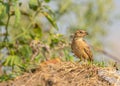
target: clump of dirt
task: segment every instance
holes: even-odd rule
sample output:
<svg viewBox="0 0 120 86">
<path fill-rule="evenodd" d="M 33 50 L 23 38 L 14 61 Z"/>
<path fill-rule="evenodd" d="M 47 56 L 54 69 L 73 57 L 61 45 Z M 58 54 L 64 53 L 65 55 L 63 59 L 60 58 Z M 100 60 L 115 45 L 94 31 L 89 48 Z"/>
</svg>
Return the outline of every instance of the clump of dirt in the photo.
<svg viewBox="0 0 120 86">
<path fill-rule="evenodd" d="M 111 84 L 107 81 L 100 77 L 99 78 L 98 71 L 101 68 L 94 65 L 88 64 L 83 64 L 71 62 L 59 62 L 57 63 L 41 64 L 37 70 L 36 72 L 32 73 L 27 73 L 21 76 L 20 76 L 13 80 L 6 82 L 0 83 L 0 86 L 114 86 Z"/>
</svg>

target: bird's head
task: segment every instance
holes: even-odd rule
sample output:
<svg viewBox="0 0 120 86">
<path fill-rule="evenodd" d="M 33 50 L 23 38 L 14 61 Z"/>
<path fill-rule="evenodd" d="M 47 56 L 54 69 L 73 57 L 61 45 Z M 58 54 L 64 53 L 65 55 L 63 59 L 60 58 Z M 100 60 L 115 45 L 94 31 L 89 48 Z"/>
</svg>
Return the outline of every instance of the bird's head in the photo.
<svg viewBox="0 0 120 86">
<path fill-rule="evenodd" d="M 74 35 L 74 37 L 77 37 L 82 38 L 87 35 L 89 34 L 85 31 L 83 30 L 77 30 Z"/>
</svg>

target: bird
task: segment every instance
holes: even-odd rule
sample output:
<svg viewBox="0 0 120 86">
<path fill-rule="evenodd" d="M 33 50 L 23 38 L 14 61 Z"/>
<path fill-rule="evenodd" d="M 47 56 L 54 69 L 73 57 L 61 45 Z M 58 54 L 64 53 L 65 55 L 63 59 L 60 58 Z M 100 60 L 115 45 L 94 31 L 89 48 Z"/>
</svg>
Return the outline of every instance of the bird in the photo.
<svg viewBox="0 0 120 86">
<path fill-rule="evenodd" d="M 85 36 L 89 34 L 85 31 L 83 30 L 77 30 L 74 34 L 73 39 L 71 45 L 72 52 L 73 52 L 75 56 L 79 58 L 81 60 L 85 60 L 83 61 L 88 60 L 86 61 L 90 60 L 88 61 L 93 61 L 93 55 L 91 50 L 89 46 L 85 40 L 84 39 Z"/>
</svg>

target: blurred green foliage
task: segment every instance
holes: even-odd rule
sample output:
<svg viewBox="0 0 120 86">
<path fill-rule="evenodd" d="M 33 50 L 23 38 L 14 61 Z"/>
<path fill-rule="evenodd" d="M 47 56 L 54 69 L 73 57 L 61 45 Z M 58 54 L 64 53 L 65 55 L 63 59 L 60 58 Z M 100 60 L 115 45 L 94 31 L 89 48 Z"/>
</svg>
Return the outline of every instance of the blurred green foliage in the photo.
<svg viewBox="0 0 120 86">
<path fill-rule="evenodd" d="M 74 0 L 53 0 L 55 1 L 49 0 L 30 0 L 22 2 L 18 0 L 9 0 L 3 1 L 5 0 L 0 0 L 0 48 L 1 52 L 0 53 L 1 63 L 5 68 L 5 66 L 12 67 L 12 72 L 14 72 L 19 70 L 22 72 L 31 70 L 30 69 L 32 64 L 38 64 L 42 61 L 43 61 L 47 58 L 54 58 L 58 57 L 62 59 L 63 60 L 72 61 L 74 60 L 74 56 L 70 55 L 70 49 L 69 44 L 70 40 L 70 34 L 71 34 L 78 29 L 82 29 L 86 30 L 91 34 L 88 38 L 88 40 L 92 42 L 89 42 L 95 46 L 99 46 L 102 44 L 101 37 L 101 36 L 105 35 L 106 31 L 105 30 L 105 26 L 110 22 L 109 19 L 109 12 L 111 11 L 112 5 L 112 0 L 85 0 L 87 1 L 81 0 L 80 1 Z M 31 62 L 31 57 L 34 53 L 33 49 L 31 49 L 30 44 L 32 40 L 39 40 L 41 44 L 41 48 L 39 52 L 35 57 L 35 60 Z M 59 28 L 56 22 L 63 24 L 61 22 L 65 23 L 61 26 L 63 26 L 67 24 L 69 29 L 64 30 L 64 28 Z M 71 22 L 69 21 L 73 22 L 70 16 L 67 15 L 74 14 L 71 16 L 75 16 L 75 23 L 70 23 L 63 21 L 65 20 Z M 67 31 L 65 35 L 58 33 L 58 32 L 62 30 Z M 52 7 L 56 8 L 55 10 L 50 8 L 49 4 L 56 5 L 56 7 L 54 6 Z M 5 52 L 7 53 L 2 53 Z"/>
</svg>

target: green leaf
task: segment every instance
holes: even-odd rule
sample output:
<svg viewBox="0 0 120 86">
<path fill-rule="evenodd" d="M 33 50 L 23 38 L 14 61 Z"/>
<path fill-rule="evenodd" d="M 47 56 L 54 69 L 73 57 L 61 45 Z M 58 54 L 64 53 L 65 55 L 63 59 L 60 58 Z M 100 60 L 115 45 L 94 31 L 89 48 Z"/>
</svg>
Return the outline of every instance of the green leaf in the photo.
<svg viewBox="0 0 120 86">
<path fill-rule="evenodd" d="M 55 38 L 53 39 L 51 39 L 51 43 L 50 46 L 52 47 L 56 46 L 59 42 L 59 39 Z"/>
<path fill-rule="evenodd" d="M 68 58 L 69 56 L 69 61 L 74 61 L 74 57 L 69 55 Z"/>
<path fill-rule="evenodd" d="M 49 13 L 53 16 L 55 16 L 55 13 L 54 12 L 49 6 L 45 5 L 44 8 L 48 10 Z"/>
<path fill-rule="evenodd" d="M 5 17 L 6 13 L 6 6 L 5 5 L 0 3 L 0 17 L 1 21 L 0 19 L 1 22 L 4 17 Z"/>
<path fill-rule="evenodd" d="M 53 28 L 54 26 L 56 30 L 57 29 L 58 31 L 58 27 L 55 20 L 52 18 L 52 16 L 45 12 L 42 12 L 42 13 L 53 26 Z"/>
<path fill-rule="evenodd" d="M 6 75 L 8 74 L 4 74 L 0 76 L 0 82 L 6 81 L 11 79 L 15 78 L 12 74 Z"/>
<path fill-rule="evenodd" d="M 35 35 L 37 38 L 41 38 L 42 36 L 42 29 L 38 27 L 39 28 L 34 28 L 33 31 Z"/>
<path fill-rule="evenodd" d="M 43 0 L 48 3 L 49 2 L 51 1 L 49 0 Z"/>
<path fill-rule="evenodd" d="M 31 50 L 29 46 L 30 45 L 22 45 L 19 49 L 20 54 L 18 55 L 26 58 L 23 59 L 27 59 L 28 56 L 29 58 L 31 54 Z"/>
<path fill-rule="evenodd" d="M 9 66 L 20 65 L 21 63 L 21 59 L 19 57 L 14 55 L 14 56 L 11 55 L 7 57 L 3 64 L 5 66 Z"/>
<path fill-rule="evenodd" d="M 15 6 L 15 26 L 17 26 L 20 22 L 21 14 L 20 10 L 18 6 Z"/>
<path fill-rule="evenodd" d="M 19 0 L 12 0 L 12 2 L 17 2 Z"/>
<path fill-rule="evenodd" d="M 0 19 L 0 25 L 5 25 L 4 22 L 3 23 Z"/>
<path fill-rule="evenodd" d="M 37 10 L 38 6 L 38 1 L 36 0 L 30 0 L 29 4 L 29 8 L 35 11 Z"/>
<path fill-rule="evenodd" d="M 8 15 L 10 8 L 10 7 L 8 3 L 3 4 L 6 6 L 6 12 Z"/>
</svg>

